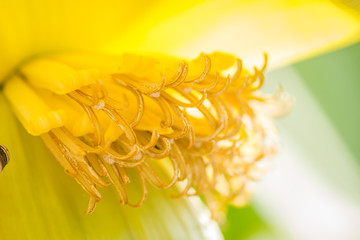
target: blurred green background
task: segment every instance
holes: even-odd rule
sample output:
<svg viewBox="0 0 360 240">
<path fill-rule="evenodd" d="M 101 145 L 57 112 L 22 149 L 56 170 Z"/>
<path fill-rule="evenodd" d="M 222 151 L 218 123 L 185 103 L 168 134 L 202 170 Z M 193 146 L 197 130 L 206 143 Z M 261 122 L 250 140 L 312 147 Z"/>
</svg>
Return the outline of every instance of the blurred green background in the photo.
<svg viewBox="0 0 360 240">
<path fill-rule="evenodd" d="M 270 172 L 258 185 L 261 190 L 257 190 L 249 206 L 239 209 L 230 207 L 226 222 L 223 227 L 225 239 L 328 239 L 360 239 L 360 146 L 359 142 L 360 130 L 360 42 L 345 48 L 282 68 L 273 70 L 267 73 L 266 92 L 273 92 L 280 83 L 295 99 L 295 105 L 293 111 L 287 116 L 277 121 L 280 131 L 280 136 L 282 148 Z"/>
</svg>

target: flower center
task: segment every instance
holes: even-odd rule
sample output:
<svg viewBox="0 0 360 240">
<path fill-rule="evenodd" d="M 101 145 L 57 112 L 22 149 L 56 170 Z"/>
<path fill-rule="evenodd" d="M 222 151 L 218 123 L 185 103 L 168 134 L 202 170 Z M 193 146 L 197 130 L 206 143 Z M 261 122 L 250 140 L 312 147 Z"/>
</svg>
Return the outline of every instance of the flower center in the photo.
<svg viewBox="0 0 360 240">
<path fill-rule="evenodd" d="M 147 194 L 147 182 L 156 188 L 165 189 L 174 187 L 178 192 L 177 196 L 203 194 L 208 202 L 226 202 L 240 203 L 247 195 L 247 183 L 259 173 L 258 161 L 265 156 L 271 155 L 274 151 L 271 120 L 272 114 L 285 113 L 288 109 L 282 94 L 278 93 L 273 96 L 261 96 L 258 91 L 264 80 L 263 72 L 267 61 L 266 54 L 264 66 L 260 69 L 255 67 L 252 74 L 243 69 L 241 60 L 226 54 L 214 53 L 209 55 L 203 54 L 191 61 L 180 60 L 161 55 L 145 56 L 127 54 L 117 57 L 75 54 L 58 55 L 32 61 L 21 67 L 16 75 L 6 83 L 4 90 L 18 118 L 30 134 L 39 135 L 50 151 L 64 168 L 66 173 L 73 177 L 90 196 L 87 213 L 92 212 L 102 197 L 97 187 L 105 188 L 111 183 L 118 193 L 121 203 L 136 207 L 143 203 Z M 142 192 L 138 203 L 132 203 L 127 186 L 133 182 L 137 183 Z M 233 67 L 237 68 L 231 74 L 224 73 Z"/>
</svg>

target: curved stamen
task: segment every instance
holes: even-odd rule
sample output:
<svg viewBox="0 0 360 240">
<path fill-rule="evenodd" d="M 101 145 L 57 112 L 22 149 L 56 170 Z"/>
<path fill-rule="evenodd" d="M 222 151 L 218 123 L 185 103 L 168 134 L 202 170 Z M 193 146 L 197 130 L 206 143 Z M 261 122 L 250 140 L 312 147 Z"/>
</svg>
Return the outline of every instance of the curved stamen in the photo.
<svg viewBox="0 0 360 240">
<path fill-rule="evenodd" d="M 211 113 L 208 107 L 203 106 L 205 105 L 200 105 L 197 109 L 201 112 L 208 121 L 208 122 L 212 128 L 216 128 L 217 124 L 217 120 L 216 119 Z M 196 101 L 196 97 L 195 96 L 191 94 L 187 94 L 186 97 L 191 101 Z"/>
<path fill-rule="evenodd" d="M 111 74 L 112 78 L 117 82 L 122 84 L 123 85 L 129 86 L 136 89 L 142 93 L 148 95 L 156 93 L 162 91 L 162 90 L 165 86 L 165 77 L 162 77 L 160 83 L 148 84 L 144 84 L 143 82 L 139 82 L 138 80 L 131 76 L 124 74 Z"/>
<path fill-rule="evenodd" d="M 263 54 L 264 58 L 264 61 L 263 66 L 260 71 L 261 72 L 262 72 L 266 69 L 268 62 L 268 54 L 266 53 Z"/>
<path fill-rule="evenodd" d="M 178 85 L 179 79 L 181 79 L 182 74 L 184 70 L 185 63 L 182 60 L 181 62 L 180 60 L 179 65 L 177 72 L 174 76 L 167 80 L 167 84 L 165 84 L 166 89 L 167 88 L 171 88 L 175 85 Z"/>
<path fill-rule="evenodd" d="M 211 66 L 211 61 L 209 57 L 205 54 L 203 54 L 205 62 L 204 70 L 203 71 L 200 76 L 194 79 L 190 80 L 187 80 L 184 82 L 189 83 L 195 83 L 203 81 L 206 77 L 209 72 L 210 72 Z"/>
<path fill-rule="evenodd" d="M 216 76 L 214 81 L 211 83 L 206 85 L 206 84 L 195 83 L 186 85 L 187 88 L 191 88 L 200 91 L 200 92 L 209 91 L 213 89 L 218 85 L 220 80 L 220 76 L 218 72 L 216 72 Z"/>
<path fill-rule="evenodd" d="M 163 145 L 163 149 L 161 150 L 157 150 L 159 149 L 152 148 L 145 152 L 145 153 L 149 158 L 153 158 L 158 159 L 163 158 L 168 156 L 171 150 L 171 145 L 170 141 L 166 138 L 164 137 L 160 137 L 161 142 L 162 140 Z"/>
<path fill-rule="evenodd" d="M 206 92 L 203 93 L 201 99 L 196 102 L 186 103 L 183 102 L 172 96 L 165 91 L 161 94 L 167 101 L 171 102 L 176 105 L 187 108 L 196 108 L 200 106 L 206 100 L 207 94 Z M 176 89 L 178 92 L 181 91 L 180 93 L 183 95 L 184 95 L 182 90 Z"/>
<path fill-rule="evenodd" d="M 71 148 L 72 149 L 78 148 L 83 150 L 87 153 L 101 153 L 103 150 L 104 149 L 100 146 L 94 146 L 96 147 L 91 146 L 84 142 L 80 139 L 72 135 L 69 130 L 64 127 L 62 127 L 58 129 L 54 129 L 53 131 L 58 137 L 63 136 L 64 136 L 64 140 L 66 138 L 74 144 Z M 76 147 L 74 146 L 75 144 L 76 146 Z"/>
<path fill-rule="evenodd" d="M 180 76 L 173 82 L 170 84 L 165 85 L 166 88 L 174 88 L 178 86 L 184 82 L 187 76 L 188 72 L 188 65 L 185 61 L 184 63 L 180 62 L 183 65 L 182 68 Z"/>
<path fill-rule="evenodd" d="M 119 175 L 121 178 L 121 180 L 125 185 L 130 183 L 131 181 L 129 175 L 127 173 L 126 168 L 122 167 L 117 164 L 114 164 L 116 167 L 118 171 Z"/>
<path fill-rule="evenodd" d="M 108 164 L 105 160 L 101 160 L 104 165 L 106 169 L 110 180 L 115 187 L 116 191 L 117 191 L 120 198 L 120 202 L 123 206 L 124 205 L 128 203 L 128 197 L 124 184 L 120 175 L 118 171 L 117 170 L 116 166 L 112 164 L 113 165 Z"/>
<path fill-rule="evenodd" d="M 85 156 L 85 159 L 88 163 L 100 177 L 106 177 L 107 175 L 106 170 L 102 163 L 100 162 L 99 157 L 97 154 L 94 154 L 90 153 Z"/>
<path fill-rule="evenodd" d="M 85 105 L 91 107 L 89 106 L 93 106 L 93 102 L 91 98 L 89 98 L 91 97 L 84 94 L 84 93 L 79 90 L 75 90 L 75 91 L 68 93 L 68 97 L 69 96 L 73 99 L 77 99 L 77 101 Z"/>
<path fill-rule="evenodd" d="M 256 68 L 254 68 L 255 71 L 254 76 L 254 81 L 249 84 L 249 91 L 255 91 L 262 87 L 262 86 L 264 82 L 264 77 L 263 73 Z M 253 86 L 255 81 L 258 80 L 257 82 L 258 82 L 257 86 Z"/>
<path fill-rule="evenodd" d="M 104 182 L 100 177 L 94 170 L 91 166 L 89 166 L 88 162 L 84 161 L 79 162 L 80 171 L 83 173 L 84 177 L 85 176 L 94 184 L 103 188 L 109 186 L 109 183 Z"/>
<path fill-rule="evenodd" d="M 195 132 L 193 126 L 189 125 L 189 136 L 188 134 L 189 138 L 189 142 L 187 146 L 185 147 L 188 149 L 189 149 L 193 146 L 195 138 Z"/>
<path fill-rule="evenodd" d="M 189 132 L 190 124 L 188 119 L 184 113 L 175 105 L 174 104 L 170 104 L 172 109 L 173 109 L 176 114 L 181 122 L 183 128 L 173 127 L 174 130 L 178 131 L 178 133 L 174 133 L 176 132 L 170 134 L 166 134 L 166 136 L 172 139 L 179 139 L 185 137 Z"/>
<path fill-rule="evenodd" d="M 188 193 L 185 195 L 190 196 L 194 196 L 199 195 L 200 192 L 207 188 L 206 175 L 205 171 L 205 167 L 204 165 L 201 157 L 195 157 L 193 158 L 191 166 L 192 164 L 193 175 L 194 175 L 192 187 L 193 187 L 195 191 L 192 193 Z"/>
<path fill-rule="evenodd" d="M 105 108 L 103 110 L 119 127 L 125 134 L 129 141 L 130 146 L 131 145 L 134 145 L 136 142 L 136 136 L 132 128 L 124 118 L 123 116 L 122 116 L 118 113 L 116 111 Z"/>
<path fill-rule="evenodd" d="M 144 92 L 142 93 L 146 94 L 151 97 L 160 94 L 160 92 L 164 89 L 166 81 L 164 75 L 163 77 L 162 75 L 160 84 L 156 85 L 156 87 L 151 90 L 153 91 L 149 92 Z"/>
<path fill-rule="evenodd" d="M 145 145 L 140 147 L 142 151 L 144 151 L 154 147 L 157 143 L 159 139 L 160 135 L 157 129 L 154 129 L 151 136 L 150 141 Z"/>
<path fill-rule="evenodd" d="M 91 197 L 96 199 L 96 201 L 100 201 L 101 199 L 101 195 L 97 189 L 96 189 L 95 185 L 91 184 L 88 180 L 81 175 L 78 175 L 73 178 L 79 183 L 79 184 Z"/>
<path fill-rule="evenodd" d="M 202 156 L 210 154 L 213 150 L 215 145 L 215 140 L 211 140 L 207 142 L 195 142 L 194 147 L 187 150 L 191 155 L 198 156 Z"/>
<path fill-rule="evenodd" d="M 138 108 L 137 113 L 137 114 L 130 124 L 131 127 L 134 127 L 138 125 L 143 116 L 144 112 L 144 99 L 141 93 L 135 88 L 126 85 L 122 82 L 116 81 L 119 85 L 131 92 L 136 98 Z"/>
<path fill-rule="evenodd" d="M 176 195 L 171 195 L 172 198 L 177 199 L 182 197 L 188 194 L 188 193 L 192 186 L 193 178 L 193 171 L 191 171 L 191 166 L 190 166 L 187 164 L 186 168 L 188 169 L 187 172 L 186 182 L 187 181 L 185 188 L 178 194 Z"/>
<path fill-rule="evenodd" d="M 229 129 L 225 134 L 224 136 L 219 139 L 230 139 L 232 138 L 240 132 L 241 128 L 243 125 L 242 121 L 240 117 L 238 117 L 235 119 L 235 123 L 232 125 L 234 125 L 232 130 Z M 241 137 L 240 135 L 239 137 Z"/>
<path fill-rule="evenodd" d="M 98 191 L 93 183 L 85 176 L 84 177 L 84 172 L 80 167 L 78 163 L 76 162 L 74 157 L 66 146 L 51 132 L 48 133 L 48 134 L 53 142 L 56 144 L 58 149 L 61 153 L 61 155 L 56 154 L 55 156 L 57 156 L 59 161 L 63 162 L 62 158 L 63 159 L 76 171 L 76 175 L 73 176 L 77 182 L 81 185 L 84 190 L 89 193 L 90 196 L 94 197 L 98 201 L 100 201 L 101 197 L 101 195 Z"/>
<path fill-rule="evenodd" d="M 231 77 L 231 82 L 232 82 L 239 78 L 241 74 L 243 68 L 243 64 L 241 59 L 237 58 L 236 61 L 237 69 L 232 78 Z"/>
<path fill-rule="evenodd" d="M 98 202 L 96 198 L 91 196 L 89 200 L 88 207 L 86 211 L 85 210 L 85 214 L 89 214 L 93 212 L 95 209 L 97 201 Z"/>
<path fill-rule="evenodd" d="M 178 177 L 179 181 L 183 181 L 187 176 L 187 172 L 185 159 L 178 146 L 175 142 L 174 144 L 173 142 L 171 152 L 169 157 L 173 161 L 171 162 L 177 163 L 178 169 Z"/>
<path fill-rule="evenodd" d="M 84 104 L 72 94 L 68 94 L 68 96 L 78 103 L 84 110 L 88 116 L 90 120 L 92 126 L 94 130 L 94 135 L 93 139 L 95 147 L 96 146 L 100 146 L 103 141 L 103 136 L 99 121 L 93 109 L 90 107 Z"/>
<path fill-rule="evenodd" d="M 135 166 L 140 164 L 145 160 L 142 158 L 138 159 L 134 161 L 135 160 L 130 160 L 132 158 L 140 158 L 138 157 L 134 157 L 142 153 L 139 152 L 139 148 L 137 145 L 133 145 L 132 147 L 131 145 L 129 152 L 123 155 L 112 149 L 111 148 L 106 151 L 102 156 L 104 159 L 110 163 L 116 163 L 122 166 Z M 125 161 L 125 160 L 129 160 L 129 161 Z"/>
<path fill-rule="evenodd" d="M 218 96 L 222 94 L 227 90 L 231 83 L 231 79 L 229 74 L 226 79 L 226 82 L 225 82 L 223 87 L 218 90 L 211 90 L 211 94 L 212 93 L 216 96 Z"/>
<path fill-rule="evenodd" d="M 141 173 L 148 182 L 150 182 L 151 185 L 159 189 L 164 189 L 166 185 L 164 183 L 151 168 L 145 161 L 144 163 L 138 166 L 138 168 Z"/>
<path fill-rule="evenodd" d="M 83 108 L 87 114 L 90 119 L 90 121 L 94 130 L 94 136 L 93 141 L 94 139 L 94 145 L 97 146 L 101 145 L 101 144 L 103 141 L 103 136 L 99 121 L 93 109 L 82 104 L 80 104 Z"/>
<path fill-rule="evenodd" d="M 159 98 L 153 98 L 153 99 L 160 107 L 163 113 L 163 120 L 160 122 L 160 126 L 165 129 L 173 126 L 174 120 L 173 114 L 168 102 L 163 98 L 161 97 L 157 97 Z"/>
<path fill-rule="evenodd" d="M 145 200 L 147 196 L 148 192 L 146 187 L 146 183 L 145 178 L 142 173 L 138 168 L 135 168 L 137 174 L 140 180 L 140 182 L 142 190 L 142 194 L 141 198 L 138 203 L 134 204 L 133 204 L 129 202 L 128 205 L 132 207 L 137 208 L 141 206 Z"/>
</svg>

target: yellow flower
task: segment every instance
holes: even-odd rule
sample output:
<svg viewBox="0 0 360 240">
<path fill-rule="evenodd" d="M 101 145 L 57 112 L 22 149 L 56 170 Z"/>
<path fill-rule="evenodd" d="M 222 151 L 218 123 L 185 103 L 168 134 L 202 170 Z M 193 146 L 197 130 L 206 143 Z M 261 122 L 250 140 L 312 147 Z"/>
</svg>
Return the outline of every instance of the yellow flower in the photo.
<svg viewBox="0 0 360 240">
<path fill-rule="evenodd" d="M 191 239 L 206 238 L 200 226 L 190 229 L 188 224 L 198 222 L 186 199 L 166 201 L 164 195 L 184 195 L 203 194 L 210 208 L 216 209 L 226 201 L 241 205 L 247 196 L 246 182 L 256 177 L 258 160 L 274 152 L 274 146 L 265 140 L 272 138 L 273 128 L 269 117 L 277 116 L 287 109 L 286 102 L 281 101 L 281 92 L 269 97 L 258 93 L 264 79 L 263 73 L 267 60 L 266 56 L 264 66 L 248 71 L 243 68 L 241 60 L 223 53 L 202 54 L 191 61 L 158 54 L 118 54 L 126 50 L 149 50 L 190 57 L 199 50 L 233 50 L 246 56 L 257 46 L 272 53 L 280 53 L 278 44 L 295 25 L 301 27 L 306 12 L 308 17 L 318 15 L 317 7 L 324 9 L 318 17 L 318 23 L 301 30 L 301 39 L 290 39 L 302 46 L 289 51 L 290 46 L 282 46 L 286 53 L 273 55 L 279 61 L 309 50 L 310 36 L 320 30 L 322 38 L 311 49 L 324 43 L 323 36 L 338 44 L 345 39 L 355 40 L 353 33 L 359 30 L 358 19 L 324 1 L 286 2 L 276 0 L 272 6 L 263 1 L 249 2 L 206 2 L 195 5 L 185 2 L 183 7 L 168 1 L 161 5 L 140 3 L 136 6 L 119 1 L 106 0 L 100 3 L 58 2 L 56 9 L 48 3 L 41 4 L 30 11 L 24 2 L 4 3 L 3 23 L 15 19 L 13 24 L 2 24 L 0 80 L 5 80 L 3 90 L 17 117 L 31 135 L 40 135 L 44 143 L 70 176 L 74 178 L 90 196 L 87 212 L 91 212 L 104 193 L 109 200 L 95 212 L 102 223 L 93 223 L 94 218 L 73 214 L 84 198 L 75 193 L 77 188 L 58 175 L 51 163 L 52 159 L 45 151 L 40 154 L 38 161 L 28 159 L 23 155 L 15 153 L 12 162 L 19 160 L 24 168 L 7 169 L 5 173 L 18 170 L 2 177 L 0 193 L 2 200 L 12 195 L 14 202 L 2 215 L 0 227 L 5 232 L 14 209 L 19 206 L 14 216 L 22 216 L 27 233 L 13 233 L 18 237 L 33 237 L 40 233 L 40 238 L 52 238 L 60 232 L 59 238 L 68 238 L 73 233 L 76 238 L 113 236 L 153 238 L 160 232 L 151 230 L 151 216 L 161 219 L 161 224 L 168 224 L 169 233 L 157 236 L 164 239 L 180 237 L 173 228 L 166 221 L 177 214 L 186 214 L 184 226 Z M 145 201 L 149 183 L 156 188 L 165 189 L 171 188 L 168 194 L 149 188 L 149 203 L 137 211 L 122 207 L 114 201 L 114 195 L 98 189 L 107 187 L 110 183 L 115 187 L 121 204 L 139 206 Z M 2 99 L 3 122 L 10 125 L 0 144 L 9 143 L 10 152 L 22 147 L 11 143 L 12 134 L 17 134 L 7 107 Z M 268 20 L 273 12 L 280 16 L 291 14 L 293 21 L 287 24 L 277 21 L 286 31 L 274 35 L 268 34 L 275 29 Z M 234 47 L 234 40 L 218 45 L 209 45 L 201 36 L 216 40 L 216 35 L 228 40 L 238 39 L 257 40 L 253 42 L 240 42 L 242 47 Z M 243 27 L 245 31 L 233 37 L 222 33 L 223 26 Z M 196 38 L 207 45 L 194 48 L 196 41 L 185 52 L 183 45 Z M 339 36 L 333 36 L 332 28 L 326 28 L 330 18 L 337 24 Z M 71 51 L 100 50 L 109 54 L 65 53 Z M 45 184 L 46 191 L 38 194 L 32 185 L 36 182 Z M 69 192 L 55 187 L 60 182 L 70 188 Z M 57 224 L 62 226 L 66 219 L 71 223 L 64 225 L 64 232 L 56 229 Z M 21 133 L 21 139 L 35 140 Z M 160 209 L 164 207 L 170 209 L 162 215 Z M 42 211 L 39 206 L 44 205 L 50 212 Z M 117 231 L 117 222 L 112 217 L 116 218 L 122 229 Z M 42 226 L 47 223 L 49 228 L 42 231 Z M 256 13 L 256 18 L 251 18 L 250 13 Z M 267 41 L 264 36 L 274 38 Z M 50 178 L 53 172 L 57 178 Z"/>
</svg>

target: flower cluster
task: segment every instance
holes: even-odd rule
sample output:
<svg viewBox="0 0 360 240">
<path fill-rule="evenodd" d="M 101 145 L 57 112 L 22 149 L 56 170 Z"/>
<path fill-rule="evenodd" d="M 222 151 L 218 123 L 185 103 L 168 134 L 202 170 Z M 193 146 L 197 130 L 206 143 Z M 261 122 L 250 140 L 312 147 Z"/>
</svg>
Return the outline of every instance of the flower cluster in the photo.
<svg viewBox="0 0 360 240">
<path fill-rule="evenodd" d="M 260 68 L 254 67 L 252 72 L 245 70 L 241 60 L 224 53 L 201 54 L 197 59 L 187 61 L 161 55 L 147 55 L 125 54 L 117 57 L 82 54 L 69 54 L 55 55 L 30 61 L 19 68 L 17 72 L 5 85 L 4 90 L 15 111 L 17 116 L 29 133 L 40 136 L 47 147 L 64 168 L 66 173 L 75 179 L 90 196 L 87 213 L 92 212 L 97 202 L 102 199 L 98 187 L 104 188 L 112 184 L 117 191 L 121 203 L 136 207 L 140 206 L 147 197 L 147 183 L 159 189 L 174 189 L 174 197 L 202 194 L 210 207 L 215 210 L 225 202 L 240 204 L 248 195 L 247 183 L 258 176 L 261 171 L 258 164 L 261 159 L 274 153 L 274 129 L 271 119 L 287 112 L 289 108 L 289 102 L 281 91 L 267 97 L 258 92 L 264 81 L 264 71 L 267 61 L 266 54 L 264 66 Z M 135 204 L 127 189 L 130 184 L 134 184 L 143 192 Z"/>
</svg>

